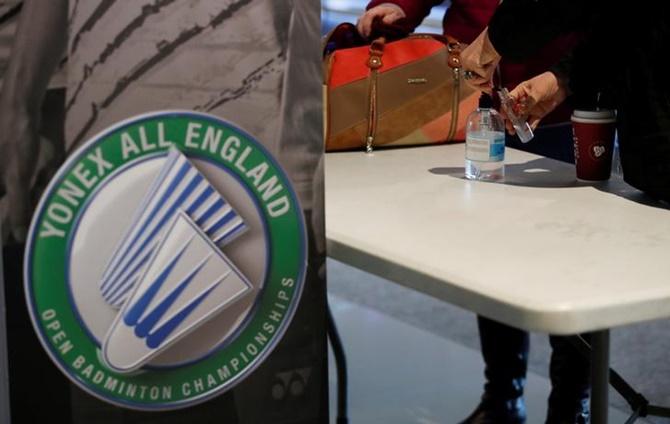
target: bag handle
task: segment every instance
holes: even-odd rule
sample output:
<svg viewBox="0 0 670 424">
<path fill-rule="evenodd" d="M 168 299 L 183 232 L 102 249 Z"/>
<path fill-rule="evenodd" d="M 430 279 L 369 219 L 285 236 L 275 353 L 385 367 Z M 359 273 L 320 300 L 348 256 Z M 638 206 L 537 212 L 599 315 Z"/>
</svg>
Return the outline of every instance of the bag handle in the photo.
<svg viewBox="0 0 670 424">
<path fill-rule="evenodd" d="M 447 43 L 448 59 L 448 66 L 454 69 L 460 69 L 461 67 L 460 55 L 462 50 L 461 45 L 459 41 L 453 37 L 447 35 L 446 38 Z"/>
</svg>

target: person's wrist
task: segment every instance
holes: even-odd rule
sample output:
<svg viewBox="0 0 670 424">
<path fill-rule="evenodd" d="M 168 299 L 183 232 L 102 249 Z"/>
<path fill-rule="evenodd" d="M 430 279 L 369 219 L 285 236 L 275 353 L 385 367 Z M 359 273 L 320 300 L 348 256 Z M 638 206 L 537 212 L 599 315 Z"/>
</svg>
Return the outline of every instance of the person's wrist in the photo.
<svg viewBox="0 0 670 424">
<path fill-rule="evenodd" d="M 561 92 L 567 97 L 570 93 L 569 85 L 569 81 L 568 77 L 555 70 L 551 70 L 546 72 L 552 75 L 555 80 L 555 84 L 557 85 L 557 92 Z"/>
<path fill-rule="evenodd" d="M 403 8 L 399 5 L 395 3 L 389 2 L 382 2 L 384 3 L 373 4 L 375 5 L 371 7 L 367 7 L 366 10 L 370 10 L 381 7 L 386 7 L 393 8 L 403 13 L 404 14 L 405 13 Z"/>
<path fill-rule="evenodd" d="M 487 60 L 486 63 L 491 63 L 500 61 L 501 56 L 498 51 L 493 44 L 490 38 L 488 31 L 488 26 L 483 32 L 485 48 L 485 52 L 487 56 L 485 59 Z"/>
<path fill-rule="evenodd" d="M 378 7 L 383 6 L 388 7 L 395 8 L 402 11 L 403 9 L 398 5 L 394 3 L 389 2 L 385 2 L 380 4 L 376 6 Z"/>
<path fill-rule="evenodd" d="M 388 3 L 383 3 L 377 6 L 380 7 L 385 7 L 393 9 L 403 17 L 406 17 L 407 15 L 405 11 L 400 5 L 394 3 L 386 2 Z"/>
</svg>

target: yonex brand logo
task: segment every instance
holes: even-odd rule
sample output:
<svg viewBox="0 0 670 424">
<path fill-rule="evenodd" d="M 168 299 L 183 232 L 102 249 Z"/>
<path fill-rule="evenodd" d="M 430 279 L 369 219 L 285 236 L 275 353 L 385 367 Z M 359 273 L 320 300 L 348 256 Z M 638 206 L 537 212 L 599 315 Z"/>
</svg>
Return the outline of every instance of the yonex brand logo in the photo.
<svg viewBox="0 0 670 424">
<path fill-rule="evenodd" d="M 306 243 L 302 212 L 287 177 L 268 152 L 243 131 L 213 116 L 188 112 L 158 112 L 127 120 L 93 138 L 61 168 L 43 197 L 32 224 L 25 265 L 27 299 L 36 331 L 52 359 L 71 380 L 92 394 L 112 403 L 137 409 L 172 409 L 206 400 L 234 386 L 255 369 L 273 349 L 290 322 L 302 290 L 306 261 Z"/>
</svg>

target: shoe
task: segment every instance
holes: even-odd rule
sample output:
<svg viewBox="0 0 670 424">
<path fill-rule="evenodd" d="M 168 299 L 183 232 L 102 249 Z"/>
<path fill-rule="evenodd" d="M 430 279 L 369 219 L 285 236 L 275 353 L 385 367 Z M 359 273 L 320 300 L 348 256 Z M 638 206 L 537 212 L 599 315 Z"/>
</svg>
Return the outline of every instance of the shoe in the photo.
<svg viewBox="0 0 670 424">
<path fill-rule="evenodd" d="M 485 395 L 480 403 L 474 411 L 464 420 L 459 424 L 525 424 L 526 420 L 526 412 L 523 398 L 518 398 L 514 400 L 503 402 L 497 402 L 493 400 Z"/>
</svg>

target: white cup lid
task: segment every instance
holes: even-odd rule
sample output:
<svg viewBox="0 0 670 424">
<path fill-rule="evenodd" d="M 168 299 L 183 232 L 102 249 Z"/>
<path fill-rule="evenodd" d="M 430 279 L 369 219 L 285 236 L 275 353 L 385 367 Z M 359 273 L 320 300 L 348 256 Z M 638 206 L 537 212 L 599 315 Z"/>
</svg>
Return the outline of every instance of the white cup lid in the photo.
<svg viewBox="0 0 670 424">
<path fill-rule="evenodd" d="M 616 110 L 611 110 L 604 109 L 600 110 L 573 110 L 573 117 L 578 118 L 585 119 L 600 120 L 607 119 L 611 119 L 616 117 Z"/>
</svg>

